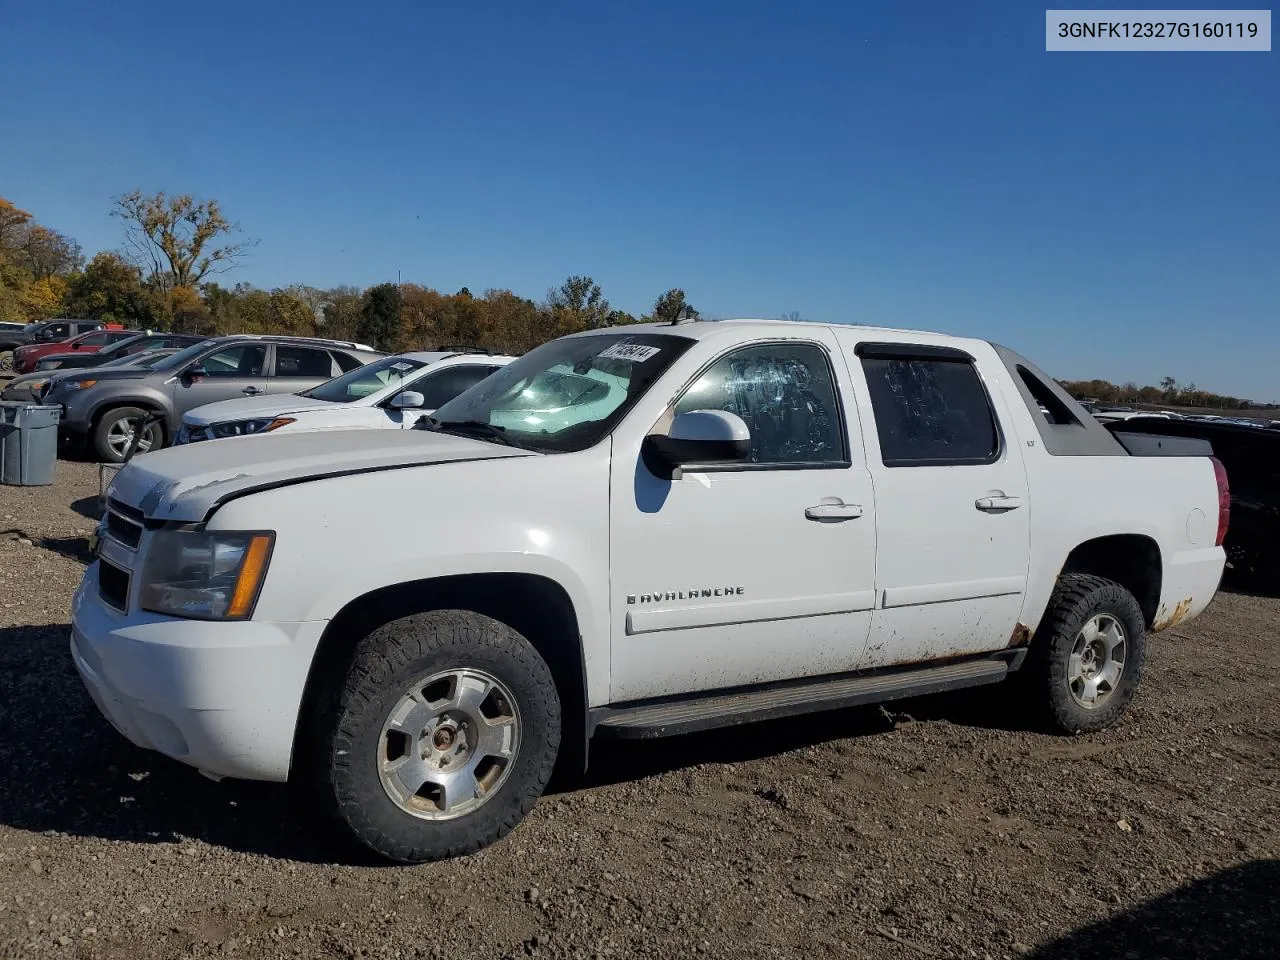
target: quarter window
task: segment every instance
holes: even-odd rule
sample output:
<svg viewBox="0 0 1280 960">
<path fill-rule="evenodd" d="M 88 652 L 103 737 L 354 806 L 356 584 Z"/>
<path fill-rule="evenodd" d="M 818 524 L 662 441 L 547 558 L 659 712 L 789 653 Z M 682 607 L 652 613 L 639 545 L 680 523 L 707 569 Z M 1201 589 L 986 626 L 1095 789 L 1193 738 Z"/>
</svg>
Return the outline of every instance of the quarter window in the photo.
<svg viewBox="0 0 1280 960">
<path fill-rule="evenodd" d="M 884 464 L 888 466 L 912 466 L 993 463 L 1000 454 L 1000 436 L 986 391 L 972 362 L 956 359 L 863 357 L 862 364 L 868 385 Z"/>
<path fill-rule="evenodd" d="M 751 434 L 750 462 L 758 464 L 798 464 L 835 465 L 847 463 L 843 429 L 830 364 L 823 349 L 812 343 L 782 342 L 739 348 L 716 361 L 691 384 L 675 405 L 675 414 L 702 409 L 724 410 L 742 417 Z"/>
</svg>

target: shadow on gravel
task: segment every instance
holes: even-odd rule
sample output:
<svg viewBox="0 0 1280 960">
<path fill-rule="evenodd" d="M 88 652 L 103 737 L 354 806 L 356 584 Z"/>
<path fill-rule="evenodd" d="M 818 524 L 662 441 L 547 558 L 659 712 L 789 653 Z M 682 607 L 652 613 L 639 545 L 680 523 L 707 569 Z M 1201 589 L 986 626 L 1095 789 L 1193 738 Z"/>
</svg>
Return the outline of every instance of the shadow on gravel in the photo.
<svg viewBox="0 0 1280 960">
<path fill-rule="evenodd" d="M 701 764 L 752 761 L 833 741 L 891 732 L 899 721 L 931 720 L 992 730 L 1022 731 L 1030 728 L 1012 702 L 1014 692 L 1001 685 L 886 703 L 880 706 L 850 708 L 653 740 L 596 740 L 592 743 L 590 766 L 584 781 L 556 784 L 556 789 L 565 791 L 624 782 Z"/>
<path fill-rule="evenodd" d="M 98 496 L 94 495 L 75 500 L 71 502 L 70 506 L 73 511 L 83 517 L 96 522 L 102 518 L 99 512 L 99 500 Z"/>
<path fill-rule="evenodd" d="M 362 862 L 358 853 L 336 836 L 317 831 L 316 824 L 299 815 L 290 792 L 282 785 L 237 781 L 211 782 L 180 763 L 132 746 L 101 717 L 84 688 L 68 652 L 69 624 L 0 629 L 0 785 L 0 822 L 19 829 L 147 843 L 172 843 L 190 837 L 239 851 L 305 862 Z"/>
<path fill-rule="evenodd" d="M 238 851 L 304 862 L 378 863 L 336 831 L 325 830 L 319 818 L 304 813 L 296 795 L 282 785 L 235 781 L 211 782 L 184 765 L 131 745 L 101 717 L 82 684 L 68 651 L 69 624 L 0 628 L 0 797 L 0 822 L 15 828 L 144 843 L 171 843 L 190 837 Z M 553 790 L 577 790 L 628 781 L 698 764 L 751 761 L 831 741 L 887 733 L 906 717 L 982 725 L 995 722 L 1004 691 L 987 689 L 937 697 L 760 723 L 655 741 L 598 741 L 593 745 L 591 767 L 585 778 L 570 779 Z"/>
<path fill-rule="evenodd" d="M 1098 923 L 1070 933 L 1031 954 L 1033 960 L 1200 960 L 1214 956 L 1230 960 L 1272 960 L 1280 954 L 1280 860 L 1258 860 L 1218 873 Z"/>
<path fill-rule="evenodd" d="M 92 562 L 93 558 L 89 545 L 88 537 L 83 536 L 56 538 L 44 537 L 35 541 L 35 545 L 86 565 Z"/>
</svg>

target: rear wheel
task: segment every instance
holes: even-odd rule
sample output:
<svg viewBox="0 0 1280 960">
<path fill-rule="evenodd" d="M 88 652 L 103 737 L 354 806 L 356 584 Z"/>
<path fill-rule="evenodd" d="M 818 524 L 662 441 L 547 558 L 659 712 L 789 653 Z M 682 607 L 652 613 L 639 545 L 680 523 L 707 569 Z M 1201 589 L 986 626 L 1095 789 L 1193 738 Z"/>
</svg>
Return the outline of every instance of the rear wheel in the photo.
<svg viewBox="0 0 1280 960">
<path fill-rule="evenodd" d="M 124 461 L 137 429 L 149 414 L 147 410 L 130 406 L 123 406 L 108 410 L 99 417 L 91 435 L 91 440 L 94 451 L 99 460 L 110 463 L 120 463 Z M 146 431 L 137 448 L 137 453 L 144 453 L 164 446 L 165 439 L 163 427 L 160 423 L 153 423 Z"/>
<path fill-rule="evenodd" d="M 1102 730 L 1114 724 L 1126 710 L 1140 681 L 1145 651 L 1145 620 L 1136 599 L 1126 588 L 1110 580 L 1086 575 L 1066 575 L 1060 579 L 1029 653 L 1024 680 L 1038 712 L 1058 731 L 1072 734 Z"/>
<path fill-rule="evenodd" d="M 467 854 L 498 840 L 517 825 L 533 807 L 549 780 L 559 746 L 561 714 L 555 683 L 547 664 L 526 639 L 500 622 L 470 611 L 444 610 L 410 616 L 382 626 L 361 641 L 335 710 L 328 719 L 325 747 L 328 786 L 336 813 L 358 840 L 381 856 L 400 862 L 420 862 Z"/>
<path fill-rule="evenodd" d="M 7 373 L 13 371 L 13 353 L 9 350 L 0 351 L 0 370 Z"/>
</svg>

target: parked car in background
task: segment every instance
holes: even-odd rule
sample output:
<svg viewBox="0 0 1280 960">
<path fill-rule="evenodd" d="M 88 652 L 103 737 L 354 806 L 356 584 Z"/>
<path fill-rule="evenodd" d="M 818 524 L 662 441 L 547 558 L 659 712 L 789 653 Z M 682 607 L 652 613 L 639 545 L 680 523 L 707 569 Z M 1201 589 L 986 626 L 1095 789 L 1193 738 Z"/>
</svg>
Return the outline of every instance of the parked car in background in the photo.
<svg viewBox="0 0 1280 960">
<path fill-rule="evenodd" d="M 364 345 L 348 341 L 292 337 L 236 335 L 205 340 L 179 351 L 147 371 L 128 368 L 89 370 L 84 377 L 59 379 L 41 401 L 62 407 L 59 430 L 75 440 L 87 441 L 94 455 L 106 463 L 122 462 L 133 438 L 133 432 L 151 415 L 156 415 L 137 446 L 140 453 L 167 445 L 178 431 L 183 414 L 195 407 L 232 397 L 292 393 L 310 388 L 385 355 Z"/>
<path fill-rule="evenodd" d="M 59 319 L 22 324 L 5 323 L 0 331 L 0 370 L 7 372 L 14 368 L 14 351 L 26 344 L 57 342 L 100 327 L 96 321 Z"/>
<path fill-rule="evenodd" d="M 93 367 L 112 361 L 125 354 L 157 349 L 180 348 L 204 341 L 209 338 L 200 336 L 148 331 L 119 340 L 95 352 L 56 352 L 45 355 L 36 362 L 35 372 Z"/>
<path fill-rule="evenodd" d="M 23 342 L 27 344 L 39 344 L 65 341 L 84 333 L 99 329 L 123 329 L 123 324 L 105 324 L 93 319 L 57 318 L 28 324 L 25 328 Z"/>
<path fill-rule="evenodd" d="M 1280 592 L 1280 435 L 1262 422 L 1218 417 L 1186 418 L 1175 420 L 1136 418 L 1109 427 L 1113 430 L 1167 437 L 1195 438 L 1207 441 L 1226 470 L 1231 486 L 1230 525 L 1225 544 L 1230 580 L 1242 587 L 1272 592 Z"/>
<path fill-rule="evenodd" d="M 25 324 L 16 322 L 0 322 L 0 372 L 9 372 L 12 368 L 12 351 L 24 342 L 24 332 Z"/>
<path fill-rule="evenodd" d="M 120 341 L 133 338 L 139 335 L 142 331 L 122 329 L 117 330 L 97 329 L 76 336 L 62 342 L 28 344 L 18 347 L 14 352 L 14 368 L 17 373 L 22 374 L 34 372 L 37 362 L 43 357 L 58 353 L 90 355 Z"/>
<path fill-rule="evenodd" d="M 51 388 L 55 381 L 71 376 L 82 375 L 84 371 L 78 370 L 37 372 L 17 377 L 9 381 L 0 392 L 0 399 L 38 402 Z M 147 350 L 118 356 L 95 369 L 114 369 L 124 367 L 140 369 L 149 369 L 164 358 L 177 352 L 176 348 Z"/>
<path fill-rule="evenodd" d="M 796 322 L 693 322 L 598 329 L 548 342 L 511 362 L 408 430 L 313 432 L 188 445 L 134 457 L 111 481 L 98 552 L 73 599 L 70 654 L 94 702 L 131 741 L 218 776 L 294 782 L 373 851 L 398 862 L 464 855 L 501 838 L 530 811 L 555 767 L 581 770 L 592 736 L 647 738 L 1000 682 L 1012 676 L 1045 726 L 1067 734 L 1104 730 L 1122 717 L 1141 681 L 1146 636 L 1199 614 L 1213 598 L 1224 564 L 1226 477 L 1198 440 L 1178 444 L 1193 455 L 1147 456 L 1122 444 L 1025 358 L 988 342 L 907 331 Z"/>
<path fill-rule="evenodd" d="M 462 352 L 445 350 L 399 354 L 381 358 L 299 394 L 231 399 L 188 410 L 174 443 L 178 444 L 270 432 L 349 428 L 391 428 L 409 426 L 516 358 L 479 351 Z"/>
</svg>

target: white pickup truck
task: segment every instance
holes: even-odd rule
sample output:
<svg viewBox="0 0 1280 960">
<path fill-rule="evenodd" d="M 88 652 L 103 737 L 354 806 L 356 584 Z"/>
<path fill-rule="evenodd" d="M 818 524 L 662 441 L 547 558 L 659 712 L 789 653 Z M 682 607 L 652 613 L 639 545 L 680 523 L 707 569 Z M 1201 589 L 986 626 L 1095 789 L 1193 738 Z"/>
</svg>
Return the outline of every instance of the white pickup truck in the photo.
<svg viewBox="0 0 1280 960">
<path fill-rule="evenodd" d="M 212 775 L 298 782 L 369 848 L 407 863 L 471 852 L 503 836 L 532 808 L 558 761 L 580 771 L 592 737 L 652 737 L 1013 679 L 1048 725 L 1066 733 L 1100 730 L 1122 715 L 1140 679 L 1146 635 L 1202 612 L 1222 575 L 1228 498 L 1225 474 L 1211 457 L 1125 447 L 1028 360 L 984 341 L 863 327 L 763 321 L 695 322 L 599 329 L 539 346 L 440 408 L 423 428 L 250 437 L 138 455 L 112 481 L 97 554 L 74 599 L 71 654 L 99 708 L 126 737 Z"/>
</svg>

